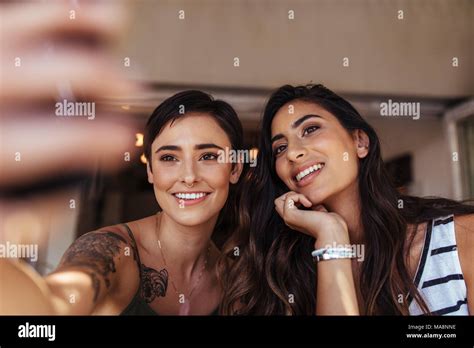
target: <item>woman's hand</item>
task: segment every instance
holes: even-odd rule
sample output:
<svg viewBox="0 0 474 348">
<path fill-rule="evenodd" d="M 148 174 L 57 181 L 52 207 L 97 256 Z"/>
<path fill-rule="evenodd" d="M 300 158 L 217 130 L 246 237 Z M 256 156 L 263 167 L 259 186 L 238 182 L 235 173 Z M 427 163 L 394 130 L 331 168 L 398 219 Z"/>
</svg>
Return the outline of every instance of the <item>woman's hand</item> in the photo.
<svg viewBox="0 0 474 348">
<path fill-rule="evenodd" d="M 293 229 L 311 236 L 316 239 L 315 247 L 319 248 L 335 242 L 339 244 L 349 244 L 349 238 L 347 225 L 341 216 L 335 213 L 328 212 L 322 205 L 312 207 L 312 204 L 307 197 L 302 194 L 291 191 L 275 199 L 275 206 L 278 213 L 289 227 Z M 313 210 L 308 210 L 298 209 L 302 206 L 309 208 Z"/>
<path fill-rule="evenodd" d="M 308 198 L 303 195 L 290 191 L 275 200 L 276 210 L 290 228 L 309 235 L 316 239 L 315 248 L 319 249 L 334 244 L 349 244 L 348 230 L 347 225 L 341 216 L 335 213 L 330 213 L 322 205 L 313 207 Z M 336 259 L 334 260 L 318 262 L 315 315 L 358 315 L 359 311 L 350 259 Z M 313 210 L 304 210 L 297 208 L 303 206 Z"/>
</svg>

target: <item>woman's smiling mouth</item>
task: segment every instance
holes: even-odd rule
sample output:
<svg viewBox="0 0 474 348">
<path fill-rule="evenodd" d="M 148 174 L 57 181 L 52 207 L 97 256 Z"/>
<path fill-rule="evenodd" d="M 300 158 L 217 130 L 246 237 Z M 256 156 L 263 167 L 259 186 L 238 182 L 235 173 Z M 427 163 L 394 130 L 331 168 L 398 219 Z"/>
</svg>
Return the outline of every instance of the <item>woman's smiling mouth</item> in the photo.
<svg viewBox="0 0 474 348">
<path fill-rule="evenodd" d="M 296 175 L 294 175 L 292 179 L 296 184 L 298 187 L 302 187 L 307 185 L 313 181 L 313 180 L 321 171 L 324 167 L 325 165 L 326 164 L 321 162 L 310 166 L 300 167 L 302 168 L 297 169 Z"/>
<path fill-rule="evenodd" d="M 210 192 L 207 192 L 197 191 L 195 192 L 177 192 L 172 194 L 181 206 L 182 205 L 187 206 L 197 204 L 205 200 L 210 194 Z"/>
</svg>

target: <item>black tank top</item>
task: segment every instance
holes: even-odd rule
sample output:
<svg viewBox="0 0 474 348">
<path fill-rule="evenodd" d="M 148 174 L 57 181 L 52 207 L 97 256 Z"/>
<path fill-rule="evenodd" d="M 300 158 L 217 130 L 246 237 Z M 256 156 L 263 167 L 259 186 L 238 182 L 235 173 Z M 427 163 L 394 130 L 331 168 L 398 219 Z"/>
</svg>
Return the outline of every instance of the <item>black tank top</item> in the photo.
<svg viewBox="0 0 474 348">
<path fill-rule="evenodd" d="M 141 296 L 142 280 L 142 265 L 141 263 L 137 245 L 133 234 L 131 230 L 127 224 L 123 224 L 126 229 L 132 243 L 132 247 L 134 250 L 136 256 L 136 260 L 138 267 L 140 279 L 139 284 L 137 291 L 131 301 L 127 306 L 120 314 L 121 315 L 160 315 L 155 312 Z M 209 315 L 218 315 L 218 308 L 217 308 Z"/>
</svg>

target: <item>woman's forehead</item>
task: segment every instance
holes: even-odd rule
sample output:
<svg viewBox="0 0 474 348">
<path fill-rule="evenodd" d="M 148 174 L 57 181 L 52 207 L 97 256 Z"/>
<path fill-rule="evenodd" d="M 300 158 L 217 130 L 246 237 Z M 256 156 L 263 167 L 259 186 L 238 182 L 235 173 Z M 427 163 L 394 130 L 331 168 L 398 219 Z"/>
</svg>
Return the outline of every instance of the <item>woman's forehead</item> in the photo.
<svg viewBox="0 0 474 348">
<path fill-rule="evenodd" d="M 295 122 L 302 117 L 308 115 L 315 115 L 325 120 L 330 120 L 335 117 L 322 107 L 313 102 L 301 100 L 295 100 L 287 103 L 278 110 L 273 119 L 271 127 L 272 131 L 272 135 L 276 133 L 280 133 L 290 129 Z"/>
<path fill-rule="evenodd" d="M 155 145 L 157 143 L 173 141 L 175 143 L 186 142 L 190 141 L 194 142 L 211 141 L 230 142 L 226 133 L 214 118 L 213 116 L 205 113 L 191 113 L 175 120 L 172 122 L 168 122 L 154 140 Z"/>
</svg>

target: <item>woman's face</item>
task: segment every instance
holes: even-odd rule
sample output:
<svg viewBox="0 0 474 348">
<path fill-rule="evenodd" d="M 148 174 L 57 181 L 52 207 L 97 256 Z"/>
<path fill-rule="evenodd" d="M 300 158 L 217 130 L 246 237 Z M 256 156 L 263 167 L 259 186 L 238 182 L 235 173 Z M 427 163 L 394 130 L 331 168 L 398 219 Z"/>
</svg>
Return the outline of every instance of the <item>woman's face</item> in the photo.
<svg viewBox="0 0 474 348">
<path fill-rule="evenodd" d="M 165 125 L 160 133 L 155 139 L 151 147 L 151 163 L 147 165 L 148 179 L 153 185 L 156 198 L 162 210 L 178 223 L 187 226 L 199 225 L 217 217 L 227 200 L 229 189 L 229 184 L 238 182 L 242 167 L 239 163 L 232 168 L 232 164 L 227 161 L 218 160 L 220 150 L 231 149 L 231 143 L 225 132 L 211 116 L 204 114 L 194 114 L 190 114 Z"/>
<path fill-rule="evenodd" d="M 285 104 L 276 114 L 271 125 L 272 148 L 277 174 L 290 190 L 304 194 L 314 205 L 327 203 L 350 187 L 357 184 L 358 166 L 359 158 L 365 157 L 368 152 L 368 137 L 361 131 L 357 131 L 351 134 L 340 124 L 336 117 L 321 107 L 314 103 L 299 100 L 295 100 Z"/>
</svg>

